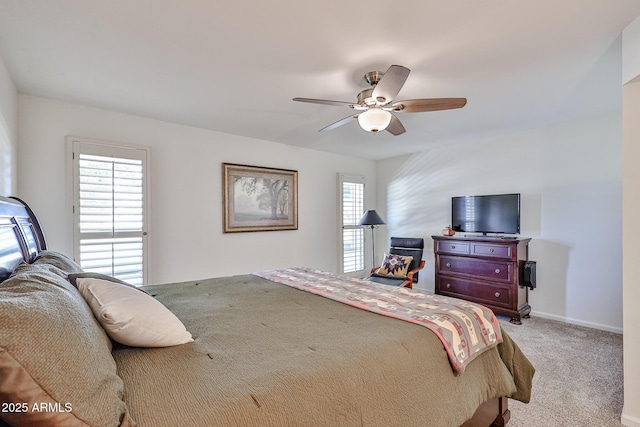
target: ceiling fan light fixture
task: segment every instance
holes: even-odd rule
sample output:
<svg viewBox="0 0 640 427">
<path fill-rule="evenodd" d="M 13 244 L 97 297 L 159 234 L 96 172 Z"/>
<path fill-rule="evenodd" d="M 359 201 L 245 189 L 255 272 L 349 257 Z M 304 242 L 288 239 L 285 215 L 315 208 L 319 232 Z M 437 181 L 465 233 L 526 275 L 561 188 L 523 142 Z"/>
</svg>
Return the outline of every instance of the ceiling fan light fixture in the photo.
<svg viewBox="0 0 640 427">
<path fill-rule="evenodd" d="M 390 112 L 383 110 L 379 108 L 370 108 L 370 109 L 358 115 L 358 122 L 362 129 L 366 131 L 375 133 L 381 131 L 385 130 L 391 122 L 392 115 Z"/>
<path fill-rule="evenodd" d="M 372 87 L 359 91 L 356 103 L 323 99 L 303 98 L 293 98 L 294 101 L 308 102 L 326 105 L 346 106 L 358 112 L 320 129 L 320 131 L 328 131 L 352 122 L 356 117 L 362 130 L 374 133 L 385 130 L 395 136 L 403 134 L 406 130 L 395 113 L 415 113 L 455 109 L 464 107 L 467 102 L 467 98 L 432 98 L 410 99 L 398 102 L 393 101 L 402 88 L 410 72 L 409 68 L 399 65 L 391 65 L 386 72 L 374 71 L 365 74 L 365 81 Z"/>
</svg>

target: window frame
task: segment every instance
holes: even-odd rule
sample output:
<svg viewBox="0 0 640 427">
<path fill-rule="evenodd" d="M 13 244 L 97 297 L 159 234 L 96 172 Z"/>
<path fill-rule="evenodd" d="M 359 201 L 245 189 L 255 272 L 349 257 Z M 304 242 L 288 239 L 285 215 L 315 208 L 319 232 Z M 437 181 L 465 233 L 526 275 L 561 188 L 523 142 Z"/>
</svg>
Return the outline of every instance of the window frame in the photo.
<svg viewBox="0 0 640 427">
<path fill-rule="evenodd" d="M 69 215 L 72 232 L 72 237 L 70 247 L 70 252 L 76 262 L 80 263 L 79 250 L 80 250 L 79 201 L 78 181 L 76 181 L 79 165 L 79 154 L 87 152 L 93 155 L 110 156 L 121 158 L 141 159 L 143 174 L 142 184 L 143 204 L 143 225 L 141 233 L 143 250 L 142 257 L 142 285 L 152 283 L 150 262 L 151 258 L 151 246 L 150 242 L 151 228 L 151 214 L 150 210 L 151 202 L 151 150 L 149 146 L 136 144 L 127 144 L 86 138 L 69 135 L 66 139 L 67 145 L 67 156 L 69 163 L 67 170 L 69 185 L 68 205 L 70 209 Z"/>
<path fill-rule="evenodd" d="M 362 277 L 366 272 L 366 237 L 362 226 L 356 225 L 364 211 L 366 204 L 366 178 L 362 175 L 357 175 L 337 173 L 337 203 L 338 207 L 337 211 L 338 217 L 338 272 L 347 276 Z M 344 217 L 343 206 L 344 201 L 343 194 L 343 187 L 344 183 L 352 183 L 362 185 L 362 212 L 360 212 L 355 224 L 349 224 L 345 225 L 343 221 Z M 362 269 L 353 271 L 345 272 L 344 269 L 345 254 L 344 249 L 344 229 L 359 229 L 361 234 L 361 248 L 360 253 Z"/>
</svg>

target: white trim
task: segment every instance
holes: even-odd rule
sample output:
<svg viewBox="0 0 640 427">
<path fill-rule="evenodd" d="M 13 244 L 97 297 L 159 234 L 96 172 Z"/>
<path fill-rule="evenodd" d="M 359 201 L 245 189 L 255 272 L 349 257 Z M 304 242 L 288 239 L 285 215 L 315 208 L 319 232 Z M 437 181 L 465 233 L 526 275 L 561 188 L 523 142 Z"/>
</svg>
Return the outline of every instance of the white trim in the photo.
<svg viewBox="0 0 640 427">
<path fill-rule="evenodd" d="M 559 321 L 561 322 L 575 325 L 582 326 L 614 333 L 621 334 L 623 333 L 623 329 L 606 325 L 590 322 L 580 320 L 552 314 L 541 312 L 536 311 L 532 311 L 530 315 L 553 320 Z"/>
<path fill-rule="evenodd" d="M 625 413 L 624 406 L 623 408 L 621 418 L 621 424 L 626 427 L 640 427 L 640 418 L 634 417 L 635 416 L 626 415 Z"/>
<path fill-rule="evenodd" d="M 68 187 L 66 200 L 69 211 L 68 217 L 73 231 L 73 237 L 70 243 L 70 249 L 68 253 L 73 254 L 74 258 L 77 258 L 75 243 L 77 238 L 76 215 L 73 210 L 78 201 L 75 192 L 75 184 L 74 180 L 76 163 L 78 159 L 74 159 L 74 153 L 79 149 L 80 145 L 90 146 L 94 146 L 98 152 L 103 150 L 107 153 L 114 150 L 122 151 L 126 150 L 137 151 L 139 157 L 143 160 L 143 164 L 145 177 L 143 183 L 144 187 L 143 191 L 144 197 L 144 227 L 142 231 L 143 237 L 143 270 L 144 284 L 153 283 L 151 275 L 152 268 L 150 264 L 152 243 L 151 228 L 152 230 L 151 213 L 151 150 L 150 146 L 135 144 L 127 144 L 93 139 L 74 136 L 66 136 L 67 150 L 67 159 L 68 163 L 67 172 L 67 177 Z"/>
<path fill-rule="evenodd" d="M 366 234 L 365 232 L 363 243 L 363 270 L 359 270 L 354 272 L 344 273 L 344 257 L 343 250 L 344 246 L 343 237 L 343 202 L 342 198 L 343 194 L 343 183 L 346 182 L 361 184 L 363 185 L 363 207 L 366 206 L 366 177 L 363 175 L 356 175 L 340 173 L 337 173 L 336 185 L 337 215 L 337 238 L 338 246 L 337 250 L 338 264 L 338 273 L 356 277 L 361 277 L 367 272 L 366 241 Z"/>
</svg>

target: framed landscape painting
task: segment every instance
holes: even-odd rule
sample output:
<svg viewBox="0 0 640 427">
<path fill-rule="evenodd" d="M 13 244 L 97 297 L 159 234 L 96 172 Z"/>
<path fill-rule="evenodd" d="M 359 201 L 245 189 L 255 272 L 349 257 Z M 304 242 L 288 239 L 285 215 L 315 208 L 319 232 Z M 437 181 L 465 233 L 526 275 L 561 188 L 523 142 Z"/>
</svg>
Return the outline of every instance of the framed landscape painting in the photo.
<svg viewBox="0 0 640 427">
<path fill-rule="evenodd" d="M 297 185 L 297 171 L 235 164 L 223 163 L 224 224 L 224 233 L 239 232 L 285 230 L 296 230 L 298 226 Z"/>
</svg>

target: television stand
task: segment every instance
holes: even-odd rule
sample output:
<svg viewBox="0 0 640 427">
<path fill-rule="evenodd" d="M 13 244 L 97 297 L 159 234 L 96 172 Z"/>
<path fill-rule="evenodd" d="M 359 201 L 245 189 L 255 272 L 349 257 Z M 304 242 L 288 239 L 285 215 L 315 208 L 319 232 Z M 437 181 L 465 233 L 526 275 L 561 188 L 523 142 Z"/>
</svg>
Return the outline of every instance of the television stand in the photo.
<svg viewBox="0 0 640 427">
<path fill-rule="evenodd" d="M 460 298 L 487 306 L 497 314 L 511 316 L 511 323 L 521 324 L 521 319 L 529 317 L 531 308 L 528 302 L 528 288 L 521 285 L 523 265 L 528 259 L 528 244 L 531 239 L 515 237 L 510 238 L 478 236 L 444 236 L 434 235 L 435 275 L 435 290 L 436 294 Z"/>
</svg>

